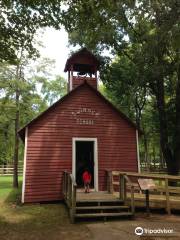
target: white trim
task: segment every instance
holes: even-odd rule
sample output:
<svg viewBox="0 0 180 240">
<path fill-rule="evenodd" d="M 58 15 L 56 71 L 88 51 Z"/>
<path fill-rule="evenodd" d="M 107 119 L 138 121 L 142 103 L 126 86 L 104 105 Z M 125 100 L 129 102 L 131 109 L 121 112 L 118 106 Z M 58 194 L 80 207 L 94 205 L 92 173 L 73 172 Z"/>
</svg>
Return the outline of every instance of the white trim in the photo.
<svg viewBox="0 0 180 240">
<path fill-rule="evenodd" d="M 22 203 L 24 203 L 25 188 L 25 184 L 26 172 L 26 167 L 27 153 L 27 147 L 28 133 L 28 127 L 26 127 L 25 130 L 25 139 L 24 154 L 24 158 L 23 173 L 23 177 L 22 192 Z"/>
<path fill-rule="evenodd" d="M 138 167 L 138 171 L 140 174 L 140 162 L 139 149 L 139 143 L 138 130 L 136 130 L 136 141 L 137 151 L 137 155 Z"/>
<path fill-rule="evenodd" d="M 77 179 L 75 179 L 76 175 L 75 173 L 76 167 L 76 141 L 93 141 L 94 143 L 94 183 L 95 191 L 98 191 L 98 153 L 97 138 L 81 138 L 76 137 L 72 138 L 72 173 L 75 180 Z"/>
<path fill-rule="evenodd" d="M 73 84 L 73 74 L 71 70 L 70 77 L 70 91 L 71 91 L 73 87 L 72 88 Z"/>
</svg>

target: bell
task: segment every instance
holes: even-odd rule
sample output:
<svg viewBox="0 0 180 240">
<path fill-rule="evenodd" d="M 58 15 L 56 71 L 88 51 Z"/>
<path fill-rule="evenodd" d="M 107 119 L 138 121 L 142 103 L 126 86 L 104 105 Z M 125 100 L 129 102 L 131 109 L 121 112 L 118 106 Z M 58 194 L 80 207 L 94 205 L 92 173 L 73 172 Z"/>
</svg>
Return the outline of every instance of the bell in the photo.
<svg viewBox="0 0 180 240">
<path fill-rule="evenodd" d="M 78 75 L 82 76 L 86 75 L 86 72 L 81 72 L 83 71 L 79 72 L 78 71 Z"/>
</svg>

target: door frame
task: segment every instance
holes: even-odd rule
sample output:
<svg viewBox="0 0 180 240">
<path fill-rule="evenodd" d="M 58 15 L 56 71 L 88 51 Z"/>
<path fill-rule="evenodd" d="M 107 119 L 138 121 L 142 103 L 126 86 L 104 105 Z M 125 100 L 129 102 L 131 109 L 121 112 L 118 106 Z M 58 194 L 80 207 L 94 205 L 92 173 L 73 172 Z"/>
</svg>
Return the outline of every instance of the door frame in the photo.
<svg viewBox="0 0 180 240">
<path fill-rule="evenodd" d="M 76 141 L 89 141 L 94 142 L 94 187 L 95 191 L 98 191 L 98 153 L 97 138 L 87 138 L 73 137 L 72 140 L 72 174 L 76 182 Z"/>
</svg>

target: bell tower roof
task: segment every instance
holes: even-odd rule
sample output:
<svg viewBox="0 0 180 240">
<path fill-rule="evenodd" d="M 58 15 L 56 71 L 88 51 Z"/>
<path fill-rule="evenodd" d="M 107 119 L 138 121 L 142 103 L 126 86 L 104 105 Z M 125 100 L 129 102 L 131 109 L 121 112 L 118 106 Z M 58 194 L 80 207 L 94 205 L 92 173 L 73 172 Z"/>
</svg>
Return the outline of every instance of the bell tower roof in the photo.
<svg viewBox="0 0 180 240">
<path fill-rule="evenodd" d="M 82 48 L 82 49 L 76 52 L 68 58 L 66 63 L 64 71 L 66 72 L 69 71 L 73 70 L 75 72 L 83 72 L 91 74 L 93 74 L 98 70 L 99 70 L 100 63 L 98 59 L 89 51 L 85 48 Z"/>
</svg>

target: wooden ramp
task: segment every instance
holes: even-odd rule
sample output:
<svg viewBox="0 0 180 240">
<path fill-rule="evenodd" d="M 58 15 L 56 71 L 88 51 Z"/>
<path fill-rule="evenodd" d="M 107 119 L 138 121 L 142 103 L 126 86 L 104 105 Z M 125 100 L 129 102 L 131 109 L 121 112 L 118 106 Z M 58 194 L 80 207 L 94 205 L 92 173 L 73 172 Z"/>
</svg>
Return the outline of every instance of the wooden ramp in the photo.
<svg viewBox="0 0 180 240">
<path fill-rule="evenodd" d="M 166 195 L 160 195 L 162 194 L 156 195 L 152 194 L 151 196 L 150 194 L 150 208 L 153 209 L 166 209 L 167 213 L 169 213 L 168 210 L 169 212 L 168 208 L 174 211 L 178 210 L 179 212 L 180 210 L 180 196 L 170 196 L 168 202 L 167 201 Z M 141 207 L 145 208 L 146 204 L 145 194 L 141 193 L 136 193 L 134 194 L 135 206 L 137 208 L 141 208 Z M 131 195 L 127 194 L 127 205 L 130 200 L 130 196 Z M 115 195 L 116 196 L 118 196 L 117 192 Z"/>
<path fill-rule="evenodd" d="M 149 191 L 149 205 L 151 209 L 165 209 L 168 214 L 171 214 L 171 210 L 180 210 L 180 176 L 175 176 L 163 174 L 136 173 L 126 172 L 114 171 L 110 171 L 109 173 L 111 177 L 111 179 L 109 182 L 111 186 L 110 187 L 112 193 L 117 197 L 118 197 L 119 193 L 116 189 L 121 189 L 120 183 L 119 179 L 122 175 L 126 177 L 131 180 L 131 185 L 134 189 L 133 193 L 134 199 L 134 203 L 135 207 L 145 207 L 146 205 L 145 192 L 142 191 L 138 183 L 138 179 L 151 179 L 154 183 L 155 186 L 151 189 Z M 132 196 L 129 191 L 129 185 L 127 181 L 124 186 L 126 195 L 125 200 L 126 204 L 129 204 L 131 200 Z"/>
</svg>

